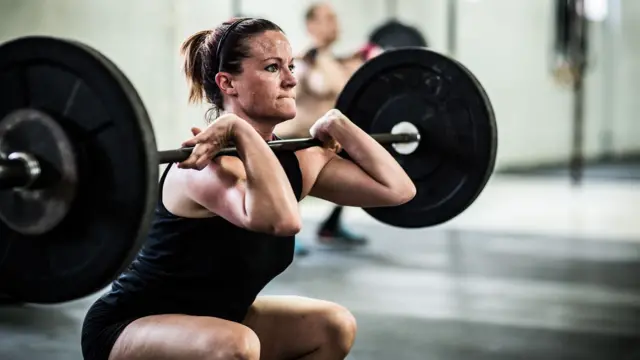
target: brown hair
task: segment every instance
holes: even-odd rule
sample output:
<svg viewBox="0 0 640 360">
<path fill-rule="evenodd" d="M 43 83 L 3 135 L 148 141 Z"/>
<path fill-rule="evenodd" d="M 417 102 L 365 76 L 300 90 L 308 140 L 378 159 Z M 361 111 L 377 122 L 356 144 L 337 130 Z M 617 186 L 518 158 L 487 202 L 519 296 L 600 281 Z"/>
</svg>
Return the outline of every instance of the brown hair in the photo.
<svg viewBox="0 0 640 360">
<path fill-rule="evenodd" d="M 308 22 L 313 19 L 314 19 L 316 14 L 316 10 L 323 4 L 321 3 L 314 3 L 308 7 L 305 13 L 305 20 Z"/>
<path fill-rule="evenodd" d="M 199 103 L 205 100 L 214 106 L 211 110 L 215 110 L 217 116 L 224 108 L 222 94 L 215 81 L 216 74 L 221 71 L 237 74 L 242 72 L 241 61 L 250 56 L 249 51 L 248 38 L 272 30 L 284 32 L 281 28 L 269 20 L 249 18 L 242 18 L 238 19 L 232 19 L 211 30 L 205 30 L 197 32 L 186 39 L 181 46 L 181 53 L 184 57 L 184 73 L 190 86 L 189 103 Z"/>
</svg>

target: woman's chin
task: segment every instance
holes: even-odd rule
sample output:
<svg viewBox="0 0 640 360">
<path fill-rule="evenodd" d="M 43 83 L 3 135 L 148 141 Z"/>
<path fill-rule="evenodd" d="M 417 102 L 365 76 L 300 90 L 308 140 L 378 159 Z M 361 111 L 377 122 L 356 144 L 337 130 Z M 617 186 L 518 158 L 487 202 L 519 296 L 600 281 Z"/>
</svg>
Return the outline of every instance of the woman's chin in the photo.
<svg viewBox="0 0 640 360">
<path fill-rule="evenodd" d="M 278 117 L 283 119 L 283 121 L 291 120 L 292 119 L 296 117 L 297 112 L 295 106 L 291 106 L 293 107 L 287 107 L 278 109 Z"/>
</svg>

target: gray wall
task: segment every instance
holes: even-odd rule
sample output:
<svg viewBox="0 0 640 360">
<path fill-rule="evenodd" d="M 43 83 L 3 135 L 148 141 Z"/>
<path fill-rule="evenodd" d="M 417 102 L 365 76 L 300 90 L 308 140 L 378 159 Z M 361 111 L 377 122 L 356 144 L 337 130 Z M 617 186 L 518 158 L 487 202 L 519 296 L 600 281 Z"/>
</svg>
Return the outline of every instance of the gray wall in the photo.
<svg viewBox="0 0 640 360">
<path fill-rule="evenodd" d="M 194 31 L 214 26 L 232 15 L 231 1 L 217 0 L 0 0 L 0 42 L 30 34 L 45 34 L 77 39 L 96 47 L 116 63 L 134 83 L 150 113 L 160 148 L 174 148 L 188 135 L 190 126 L 202 124 L 203 107 L 187 106 L 186 101 L 186 85 L 180 73 L 181 60 L 178 53 L 179 44 Z M 485 86 L 493 102 L 498 119 L 500 140 L 498 167 L 562 161 L 568 158 L 570 151 L 571 121 L 571 92 L 554 82 L 549 72 L 552 31 L 552 0 L 457 0 L 458 14 L 456 56 L 474 72 Z M 640 88 L 640 42 L 632 38 L 640 32 L 640 3 L 636 0 L 621 0 L 619 25 L 606 22 L 592 24 L 592 63 L 587 82 L 586 152 L 591 158 L 607 154 L 621 155 L 640 152 L 640 123 L 636 118 L 635 104 Z M 344 31 L 335 51 L 343 53 L 360 46 L 370 31 L 387 18 L 385 0 L 334 0 Z M 447 0 L 398 0 L 398 18 L 423 30 L 435 50 L 448 52 Z M 307 44 L 302 15 L 311 0 L 244 0 L 242 10 L 244 14 L 270 18 L 284 27 L 296 51 L 303 51 Z"/>
</svg>

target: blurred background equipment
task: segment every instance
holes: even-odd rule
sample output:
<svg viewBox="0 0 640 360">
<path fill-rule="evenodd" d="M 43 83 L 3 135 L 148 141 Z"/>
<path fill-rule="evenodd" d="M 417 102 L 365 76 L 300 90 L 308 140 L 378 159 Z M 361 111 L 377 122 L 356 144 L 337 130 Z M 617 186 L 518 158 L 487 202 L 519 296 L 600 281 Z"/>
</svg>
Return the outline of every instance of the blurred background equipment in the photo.
<svg viewBox="0 0 640 360">
<path fill-rule="evenodd" d="M 369 37 L 369 42 L 376 44 L 385 50 L 394 48 L 411 46 L 426 47 L 428 46 L 425 38 L 417 28 L 408 25 L 397 19 L 397 0 L 384 0 L 389 18 L 388 20 L 374 29 Z"/>
<path fill-rule="evenodd" d="M 390 20 L 374 30 L 369 39 L 371 42 L 376 44 L 384 49 L 390 49 L 402 47 L 413 46 L 426 47 L 427 43 L 425 39 L 417 29 L 396 20 Z"/>
</svg>

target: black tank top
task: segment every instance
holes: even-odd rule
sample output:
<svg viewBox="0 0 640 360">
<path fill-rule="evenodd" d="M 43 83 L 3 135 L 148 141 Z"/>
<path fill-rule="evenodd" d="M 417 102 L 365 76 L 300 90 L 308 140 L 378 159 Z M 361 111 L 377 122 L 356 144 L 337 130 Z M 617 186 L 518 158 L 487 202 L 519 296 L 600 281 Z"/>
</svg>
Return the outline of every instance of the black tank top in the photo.
<svg viewBox="0 0 640 360">
<path fill-rule="evenodd" d="M 280 237 L 251 231 L 235 226 L 221 217 L 194 219 L 175 216 L 166 209 L 162 201 L 162 190 L 166 176 L 172 165 L 168 165 L 161 177 L 157 205 L 147 241 L 127 270 L 114 281 L 110 291 L 101 298 L 104 302 L 126 308 L 141 316 L 157 313 L 178 313 L 191 315 L 212 316 L 233 321 L 241 321 L 249 307 L 263 288 L 291 264 L 294 254 L 294 236 Z M 297 158 L 294 152 L 280 151 L 276 154 L 286 173 L 296 197 L 300 200 L 302 188 L 302 177 Z"/>
</svg>

